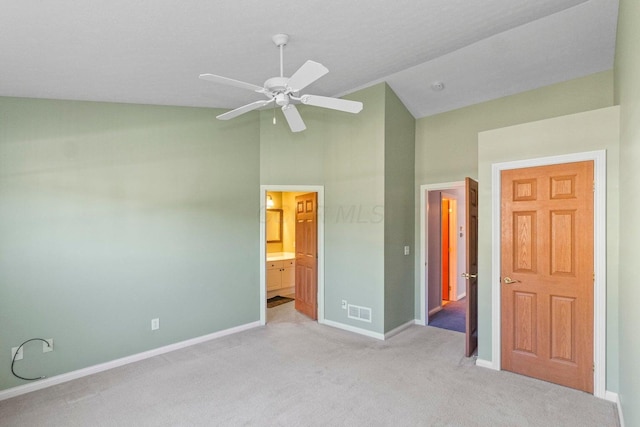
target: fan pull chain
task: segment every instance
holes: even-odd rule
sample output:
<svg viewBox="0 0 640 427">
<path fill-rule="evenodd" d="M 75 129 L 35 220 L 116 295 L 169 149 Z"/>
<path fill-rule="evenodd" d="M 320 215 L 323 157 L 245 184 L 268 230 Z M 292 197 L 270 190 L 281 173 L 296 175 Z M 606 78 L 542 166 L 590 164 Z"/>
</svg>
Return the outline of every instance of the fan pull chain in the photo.
<svg viewBox="0 0 640 427">
<path fill-rule="evenodd" d="M 273 112 L 273 125 L 276 125 L 276 118 L 275 107 L 274 105 Z"/>
</svg>

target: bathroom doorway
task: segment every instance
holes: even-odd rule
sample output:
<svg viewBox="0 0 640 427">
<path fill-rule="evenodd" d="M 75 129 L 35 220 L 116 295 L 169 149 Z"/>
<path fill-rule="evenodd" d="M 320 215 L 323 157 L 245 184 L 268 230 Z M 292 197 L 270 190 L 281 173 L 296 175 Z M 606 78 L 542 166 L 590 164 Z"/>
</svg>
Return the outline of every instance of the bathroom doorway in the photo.
<svg viewBox="0 0 640 427">
<path fill-rule="evenodd" d="M 260 233 L 261 250 L 260 265 L 260 322 L 265 325 L 270 320 L 266 314 L 276 310 L 267 311 L 267 305 L 275 307 L 280 305 L 295 307 L 296 312 L 300 313 L 313 320 L 324 321 L 324 283 L 323 276 L 324 218 L 322 209 L 324 196 L 323 187 L 317 186 L 261 186 Z"/>
</svg>

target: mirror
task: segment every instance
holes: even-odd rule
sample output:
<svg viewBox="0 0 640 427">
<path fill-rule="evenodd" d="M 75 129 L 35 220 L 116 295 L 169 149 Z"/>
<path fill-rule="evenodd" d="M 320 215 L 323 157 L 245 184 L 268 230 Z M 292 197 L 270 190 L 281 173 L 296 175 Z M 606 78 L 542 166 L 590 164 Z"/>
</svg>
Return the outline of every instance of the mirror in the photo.
<svg viewBox="0 0 640 427">
<path fill-rule="evenodd" d="M 267 243 L 278 243 L 282 242 L 282 235 L 283 213 L 283 209 L 266 209 L 266 239 Z"/>
</svg>

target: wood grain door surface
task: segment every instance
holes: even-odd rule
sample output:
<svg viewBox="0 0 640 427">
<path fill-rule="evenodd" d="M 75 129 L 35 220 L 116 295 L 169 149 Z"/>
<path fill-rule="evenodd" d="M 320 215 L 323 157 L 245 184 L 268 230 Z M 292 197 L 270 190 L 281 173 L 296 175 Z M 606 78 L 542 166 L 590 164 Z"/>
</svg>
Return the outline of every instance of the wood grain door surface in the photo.
<svg viewBox="0 0 640 427">
<path fill-rule="evenodd" d="M 468 177 L 465 180 L 465 197 L 466 203 L 465 207 L 466 247 L 466 323 L 465 356 L 470 357 L 475 351 L 477 347 L 478 333 L 478 283 L 477 279 L 478 267 L 478 182 Z"/>
<path fill-rule="evenodd" d="M 317 319 L 317 201 L 317 193 L 310 193 L 296 197 L 296 222 L 295 235 L 296 245 L 295 249 L 296 253 L 295 307 L 298 311 L 315 320 Z"/>
<path fill-rule="evenodd" d="M 502 171 L 501 179 L 501 349 L 503 369 L 593 393 L 593 286 L 594 280 L 593 161 L 581 162 Z"/>
</svg>

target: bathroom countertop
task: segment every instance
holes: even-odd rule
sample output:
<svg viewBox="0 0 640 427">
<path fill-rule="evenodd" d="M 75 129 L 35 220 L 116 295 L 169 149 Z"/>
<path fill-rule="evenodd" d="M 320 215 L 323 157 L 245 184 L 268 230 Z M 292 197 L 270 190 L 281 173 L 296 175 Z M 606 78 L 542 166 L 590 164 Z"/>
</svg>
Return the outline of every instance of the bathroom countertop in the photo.
<svg viewBox="0 0 640 427">
<path fill-rule="evenodd" d="M 291 259 L 295 259 L 295 253 L 291 252 L 275 252 L 273 253 L 267 253 L 266 256 L 266 261 L 270 262 L 271 261 L 279 261 Z"/>
</svg>

